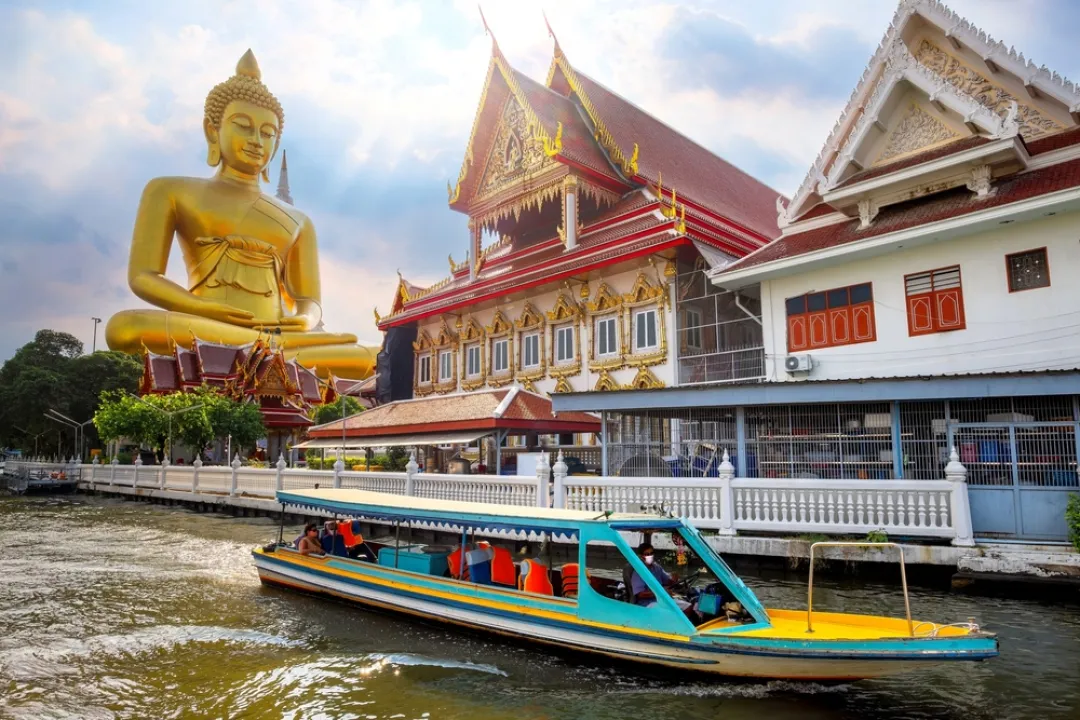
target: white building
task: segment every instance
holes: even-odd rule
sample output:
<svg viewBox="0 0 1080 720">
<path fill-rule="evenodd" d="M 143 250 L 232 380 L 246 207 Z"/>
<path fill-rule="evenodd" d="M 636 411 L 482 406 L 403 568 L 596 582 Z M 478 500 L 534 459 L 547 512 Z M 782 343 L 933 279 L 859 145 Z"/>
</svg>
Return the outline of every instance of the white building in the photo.
<svg viewBox="0 0 1080 720">
<path fill-rule="evenodd" d="M 761 299 L 764 383 L 716 385 L 690 393 L 678 388 L 610 399 L 578 396 L 556 399 L 555 409 L 607 410 L 611 455 L 652 442 L 652 456 L 686 458 L 686 439 L 708 438 L 736 449 L 738 473 L 747 478 L 940 479 L 953 446 L 968 469 L 974 532 L 981 536 L 1063 541 L 1066 496 L 1077 489 L 1080 393 L 1080 217 L 1080 88 L 981 32 L 934 0 L 905 0 L 806 179 L 790 202 L 778 206 L 781 238 L 737 261 L 709 272 L 713 284 L 727 292 Z"/>
</svg>

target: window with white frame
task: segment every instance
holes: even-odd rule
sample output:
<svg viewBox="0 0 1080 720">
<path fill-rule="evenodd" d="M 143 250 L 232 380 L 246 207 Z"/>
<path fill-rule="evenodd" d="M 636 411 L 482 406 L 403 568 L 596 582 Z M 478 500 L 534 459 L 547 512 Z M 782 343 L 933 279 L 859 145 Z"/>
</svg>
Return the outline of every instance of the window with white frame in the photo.
<svg viewBox="0 0 1080 720">
<path fill-rule="evenodd" d="M 466 377 L 478 377 L 481 373 L 481 349 L 479 344 L 473 344 L 465 347 L 466 363 Z"/>
<path fill-rule="evenodd" d="M 597 318 L 595 322 L 595 344 L 597 357 L 610 357 L 618 354 L 616 320 L 616 316 Z"/>
<path fill-rule="evenodd" d="M 555 359 L 556 363 L 568 363 L 574 361 L 574 326 L 570 324 L 555 328 Z"/>
<path fill-rule="evenodd" d="M 444 350 L 439 353 L 439 378 L 440 382 L 447 382 L 453 380 L 453 358 L 451 350 Z"/>
<path fill-rule="evenodd" d="M 686 349 L 699 351 L 703 349 L 702 338 L 702 332 L 703 316 L 701 312 L 695 308 L 688 307 L 683 309 L 685 331 L 684 336 Z"/>
<path fill-rule="evenodd" d="M 431 380 L 431 355 L 425 354 L 419 358 L 418 373 L 418 382 L 421 384 L 430 384 Z"/>
<path fill-rule="evenodd" d="M 539 367 L 540 363 L 540 334 L 535 332 L 523 336 L 522 341 L 522 368 L 529 369 Z"/>
<path fill-rule="evenodd" d="M 509 371 L 509 342 L 507 338 L 492 341 L 492 373 L 505 373 Z"/>
<path fill-rule="evenodd" d="M 655 350 L 658 346 L 657 323 L 657 311 L 653 309 L 637 311 L 634 315 L 634 352 L 641 352 Z"/>
</svg>

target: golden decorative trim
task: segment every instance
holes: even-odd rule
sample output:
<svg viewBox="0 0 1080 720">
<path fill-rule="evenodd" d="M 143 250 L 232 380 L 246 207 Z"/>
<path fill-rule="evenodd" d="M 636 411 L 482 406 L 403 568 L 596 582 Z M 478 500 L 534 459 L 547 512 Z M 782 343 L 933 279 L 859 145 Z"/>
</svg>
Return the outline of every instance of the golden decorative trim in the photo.
<svg viewBox="0 0 1080 720">
<path fill-rule="evenodd" d="M 445 316 L 440 321 L 439 333 L 432 340 L 431 348 L 434 364 L 432 372 L 434 391 L 440 393 L 453 392 L 457 387 L 457 352 L 459 345 L 459 335 L 448 327 Z M 443 352 L 448 352 L 451 365 L 449 378 L 442 377 L 441 358 Z"/>
<path fill-rule="evenodd" d="M 374 319 L 377 326 L 381 321 L 381 317 L 379 312 L 377 308 L 377 306 L 376 305 L 373 309 Z"/>
<path fill-rule="evenodd" d="M 668 259 L 663 272 L 665 279 L 666 277 L 669 281 L 673 279 L 677 276 L 677 265 L 673 259 Z"/>
<path fill-rule="evenodd" d="M 487 377 L 486 368 L 486 340 L 483 327 L 470 316 L 460 336 L 460 351 L 461 357 L 460 374 L 462 390 L 469 391 L 482 387 L 486 382 Z M 468 367 L 468 352 L 472 346 L 478 347 L 480 355 L 479 374 L 475 377 L 468 377 L 467 373 Z"/>
<path fill-rule="evenodd" d="M 515 368 L 514 341 L 514 324 L 507 319 L 501 310 L 497 310 L 492 320 L 492 324 L 486 327 L 487 340 L 489 345 L 488 350 L 488 363 L 487 368 L 488 384 L 495 387 L 499 387 L 513 381 Z M 495 343 L 504 339 L 508 343 L 507 350 L 507 369 L 496 374 L 494 367 L 494 361 L 495 357 L 494 348 Z"/>
<path fill-rule="evenodd" d="M 544 137 L 543 140 L 544 153 L 549 157 L 554 157 L 560 153 L 562 149 L 562 140 L 563 126 L 560 120 L 557 124 L 556 134 L 553 142 Z"/>
<path fill-rule="evenodd" d="M 527 300 L 520 316 L 514 323 L 518 335 L 517 346 L 517 371 L 514 377 L 520 382 L 530 384 L 535 380 L 539 380 L 545 377 L 547 368 L 546 339 L 544 316 Z M 524 337 L 535 332 L 538 336 L 538 354 L 539 366 L 532 368 L 524 368 Z"/>
<path fill-rule="evenodd" d="M 665 383 L 655 376 L 649 369 L 642 367 L 631 382 L 627 385 L 625 389 L 656 389 L 665 387 Z"/>
<path fill-rule="evenodd" d="M 554 378 L 580 374 L 581 368 L 581 330 L 582 308 L 569 297 L 567 293 L 560 292 L 556 300 L 555 306 L 545 314 L 547 323 L 550 329 L 551 341 L 548 360 L 549 366 L 549 375 Z M 556 363 L 557 341 L 557 329 L 567 325 L 572 326 L 574 333 L 574 362 L 560 364 Z"/>
<path fill-rule="evenodd" d="M 527 379 L 522 382 L 522 389 L 529 392 L 537 393 L 538 391 L 532 380 Z"/>
<path fill-rule="evenodd" d="M 566 377 L 560 376 L 557 380 L 556 384 L 551 394 L 568 393 L 573 392 L 573 389 Z"/>
<path fill-rule="evenodd" d="M 610 289 L 606 282 L 601 282 L 597 289 L 596 294 L 593 300 L 586 303 L 586 307 L 589 313 L 594 315 L 616 310 L 618 309 L 622 302 L 622 297 Z"/>
<path fill-rule="evenodd" d="M 610 375 L 607 370 L 602 370 L 594 388 L 595 391 L 608 391 L 619 390 L 620 388 L 618 384 Z"/>
</svg>

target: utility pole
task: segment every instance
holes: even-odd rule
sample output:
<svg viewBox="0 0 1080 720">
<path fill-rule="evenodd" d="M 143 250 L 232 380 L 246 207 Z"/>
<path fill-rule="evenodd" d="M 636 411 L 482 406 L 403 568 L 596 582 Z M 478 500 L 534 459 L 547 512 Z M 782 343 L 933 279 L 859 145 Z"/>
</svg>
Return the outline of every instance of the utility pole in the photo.
<svg viewBox="0 0 1080 720">
<path fill-rule="evenodd" d="M 93 324 L 93 333 L 92 354 L 96 352 L 96 341 L 97 329 L 98 325 L 102 322 L 101 318 L 97 317 L 92 317 Z"/>
</svg>

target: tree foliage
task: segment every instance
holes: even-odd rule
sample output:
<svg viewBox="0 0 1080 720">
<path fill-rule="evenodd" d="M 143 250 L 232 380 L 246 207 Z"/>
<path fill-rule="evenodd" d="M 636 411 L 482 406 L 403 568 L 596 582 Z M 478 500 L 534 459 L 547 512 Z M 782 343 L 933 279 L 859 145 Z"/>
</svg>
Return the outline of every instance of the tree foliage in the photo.
<svg viewBox="0 0 1080 720">
<path fill-rule="evenodd" d="M 164 395 L 147 395 L 139 399 L 120 392 L 106 393 L 94 418 L 94 422 L 101 437 L 107 440 L 127 438 L 133 442 L 167 452 L 170 429 L 174 444 L 179 442 L 200 451 L 217 439 L 231 436 L 234 447 L 241 449 L 248 448 L 267 434 L 259 407 L 253 403 L 239 402 L 220 394 L 213 389 L 205 387 L 191 392 L 180 392 Z"/>
<path fill-rule="evenodd" d="M 34 436 L 40 434 L 39 450 L 44 453 L 70 452 L 73 429 L 45 418 L 45 413 L 51 409 L 80 422 L 89 419 L 97 410 L 101 392 L 118 390 L 136 391 L 142 370 L 140 359 L 122 353 L 105 351 L 83 356 L 83 344 L 72 335 L 52 330 L 40 330 L 32 341 L 19 349 L 0 369 L 0 445 L 23 448 L 27 452 L 34 450 Z M 90 448 L 99 443 L 93 427 L 88 424 L 86 448 Z M 58 430 L 64 437 L 63 448 L 59 447 Z"/>
<path fill-rule="evenodd" d="M 346 417 L 362 412 L 364 409 L 356 399 L 350 396 L 343 395 L 339 395 L 337 399 L 332 403 L 320 406 L 315 409 L 313 418 L 314 422 L 318 425 L 329 423 L 342 418 L 342 402 L 345 402 L 345 411 Z"/>
</svg>

